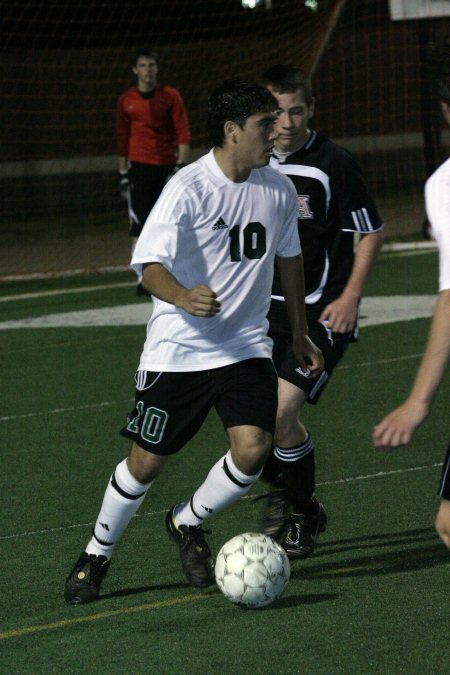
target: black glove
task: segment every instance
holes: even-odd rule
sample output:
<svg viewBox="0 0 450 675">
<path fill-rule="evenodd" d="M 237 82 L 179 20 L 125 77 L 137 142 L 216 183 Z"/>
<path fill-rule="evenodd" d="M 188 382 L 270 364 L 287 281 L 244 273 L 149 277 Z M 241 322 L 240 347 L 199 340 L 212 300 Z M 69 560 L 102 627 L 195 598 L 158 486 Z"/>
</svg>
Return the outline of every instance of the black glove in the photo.
<svg viewBox="0 0 450 675">
<path fill-rule="evenodd" d="M 182 162 L 177 162 L 171 169 L 167 177 L 166 182 L 166 183 L 181 169 L 186 166 L 186 163 Z"/>
<path fill-rule="evenodd" d="M 130 185 L 130 180 L 128 170 L 126 171 L 119 171 L 119 187 L 120 193 L 123 198 L 128 201 L 129 197 Z"/>
</svg>

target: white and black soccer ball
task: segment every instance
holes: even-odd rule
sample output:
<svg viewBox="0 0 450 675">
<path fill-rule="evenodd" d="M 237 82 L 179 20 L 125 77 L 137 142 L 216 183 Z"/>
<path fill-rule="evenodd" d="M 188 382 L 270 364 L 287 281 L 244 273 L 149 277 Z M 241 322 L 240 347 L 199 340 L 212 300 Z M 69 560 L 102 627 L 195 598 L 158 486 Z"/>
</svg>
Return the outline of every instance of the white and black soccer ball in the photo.
<svg viewBox="0 0 450 675">
<path fill-rule="evenodd" d="M 265 607 L 281 596 L 289 580 L 290 572 L 289 560 L 285 551 L 274 539 L 267 535 L 249 532 L 235 536 L 224 544 L 217 555 L 215 566 L 215 576 L 217 585 L 225 597 L 232 602 L 250 608 Z"/>
</svg>

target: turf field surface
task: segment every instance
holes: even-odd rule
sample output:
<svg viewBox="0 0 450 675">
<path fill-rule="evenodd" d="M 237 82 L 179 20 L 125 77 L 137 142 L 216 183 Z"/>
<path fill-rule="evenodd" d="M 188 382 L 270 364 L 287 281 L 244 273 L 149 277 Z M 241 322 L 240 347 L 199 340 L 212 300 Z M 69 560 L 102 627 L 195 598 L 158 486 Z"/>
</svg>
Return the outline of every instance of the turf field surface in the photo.
<svg viewBox="0 0 450 675">
<path fill-rule="evenodd" d="M 407 394 L 422 353 L 430 319 L 425 317 L 363 326 L 359 342 L 349 349 L 318 406 L 309 406 L 304 415 L 317 447 L 317 494 L 329 513 L 329 526 L 311 559 L 291 563 L 291 580 L 281 600 L 263 610 L 242 610 L 226 601 L 214 587 L 201 591 L 188 586 L 181 571 L 176 550 L 164 531 L 164 515 L 172 503 L 190 495 L 213 463 L 228 447 L 214 412 L 193 442 L 174 458 L 154 486 L 118 546 L 99 602 L 79 607 L 66 606 L 62 596 L 65 577 L 89 537 L 108 478 L 129 447 L 117 433 L 132 403 L 134 374 L 145 333 L 144 324 L 85 325 L 85 312 L 145 304 L 135 296 L 133 275 L 123 274 L 9 283 L 0 285 L 0 345 L 2 356 L 2 409 L 0 415 L 2 466 L 0 485 L 2 521 L 0 536 L 1 585 L 0 668 L 3 673 L 223 673 L 318 673 L 450 673 L 448 638 L 450 556 L 432 528 L 437 504 L 436 490 L 449 433 L 449 377 L 445 378 L 429 417 L 408 448 L 385 453 L 371 447 L 371 427 Z M 435 295 L 437 282 L 437 254 L 430 252 L 412 255 L 384 254 L 377 265 L 367 291 L 369 298 Z M 262 503 L 254 498 L 266 490 L 260 482 L 247 497 L 210 521 L 212 551 L 237 532 L 258 529 Z M 23 322 L 53 315 L 75 313 L 83 324 L 35 328 Z M 370 316 L 370 302 L 362 305 L 362 316 Z M 22 322 L 21 326 L 5 328 L 5 322 Z"/>
</svg>

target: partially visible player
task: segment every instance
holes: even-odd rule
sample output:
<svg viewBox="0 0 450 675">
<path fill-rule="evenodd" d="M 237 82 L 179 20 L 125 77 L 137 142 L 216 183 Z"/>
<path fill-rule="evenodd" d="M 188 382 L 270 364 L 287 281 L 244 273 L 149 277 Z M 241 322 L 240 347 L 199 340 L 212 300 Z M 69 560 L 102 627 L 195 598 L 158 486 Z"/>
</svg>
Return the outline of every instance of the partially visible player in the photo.
<svg viewBox="0 0 450 675">
<path fill-rule="evenodd" d="M 276 268 L 269 315 L 270 327 L 269 334 L 274 341 L 273 357 L 279 378 L 279 401 L 274 449 L 263 475 L 273 486 L 284 488 L 269 495 L 262 526 L 265 532 L 280 539 L 290 558 L 305 558 L 313 552 L 317 537 L 325 528 L 327 521 L 325 509 L 315 496 L 315 449 L 312 437 L 299 417 L 305 402 L 316 404 L 335 368 L 351 342 L 356 340 L 358 331 L 358 308 L 365 285 L 382 244 L 382 222 L 358 166 L 350 153 L 309 127 L 315 104 L 309 81 L 300 70 L 288 65 L 275 65 L 262 75 L 262 82 L 277 99 L 279 110 L 276 126 L 277 134 L 271 166 L 290 178 L 296 190 L 298 203 L 298 228 L 304 254 L 307 318 L 311 339 L 321 348 L 325 361 L 325 369 L 317 377 L 300 369 L 291 348 L 291 334 L 283 295 Z M 360 237 L 354 255 L 355 236 Z"/>
<path fill-rule="evenodd" d="M 227 433 L 230 450 L 214 464 L 205 480 L 190 498 L 175 504 L 166 515 L 166 529 L 178 548 L 184 572 L 192 585 L 203 587 L 215 582 L 213 560 L 201 523 L 247 493 L 259 475 L 273 441 L 277 403 L 277 378 L 272 361 L 267 319 L 275 255 L 278 262 L 292 328 L 293 350 L 299 365 L 316 373 L 323 365 L 321 354 L 308 338 L 305 312 L 303 266 L 297 227 L 296 195 L 289 180 L 267 166 L 273 146 L 276 101 L 265 87 L 233 81 L 216 90 L 209 99 L 208 116 L 213 150 L 177 173 L 166 186 L 147 221 L 135 249 L 132 265 L 143 270 L 143 284 L 154 297 L 154 306 L 136 378 L 135 406 L 122 433 L 133 442 L 128 458 L 119 463 L 110 479 L 91 539 L 66 580 L 65 597 L 68 603 L 79 604 L 96 600 L 115 546 L 153 481 L 163 469 L 170 455 L 179 451 L 199 429 L 214 406 Z"/>
<path fill-rule="evenodd" d="M 388 414 L 373 430 L 373 441 L 375 446 L 383 448 L 395 448 L 409 443 L 415 430 L 426 419 L 438 388 L 449 363 L 450 355 L 450 157 L 432 175 L 426 182 L 425 191 L 425 200 L 427 215 L 439 249 L 439 295 L 435 307 L 424 354 L 411 390 L 403 404 Z M 450 37 L 434 46 L 431 60 L 437 83 L 441 110 L 446 122 L 450 127 Z M 435 522 L 436 530 L 446 546 L 450 549 L 450 443 L 442 472 L 438 493 L 441 499 Z"/>
<path fill-rule="evenodd" d="M 128 199 L 132 252 L 150 211 L 158 198 L 168 178 L 180 168 L 184 167 L 188 161 L 190 138 L 190 131 L 187 113 L 181 96 L 178 90 L 171 86 L 158 82 L 158 57 L 153 51 L 141 50 L 136 53 L 133 61 L 132 70 L 137 79 L 136 85 L 128 89 L 119 97 L 117 107 L 117 139 L 119 159 L 119 174 L 121 194 Z M 141 282 L 141 276 L 138 272 L 137 294 L 147 294 Z"/>
</svg>

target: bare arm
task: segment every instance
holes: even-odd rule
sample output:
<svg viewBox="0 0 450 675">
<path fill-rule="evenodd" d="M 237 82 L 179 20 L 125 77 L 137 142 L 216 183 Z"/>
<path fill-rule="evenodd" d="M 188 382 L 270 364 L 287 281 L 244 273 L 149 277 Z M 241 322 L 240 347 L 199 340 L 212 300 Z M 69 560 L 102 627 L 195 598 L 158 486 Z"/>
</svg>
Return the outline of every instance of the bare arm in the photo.
<svg viewBox="0 0 450 675">
<path fill-rule="evenodd" d="M 386 416 L 373 430 L 373 441 L 376 446 L 383 447 L 394 447 L 407 444 L 410 440 L 415 430 L 424 420 L 427 416 L 431 405 L 450 358 L 450 288 L 441 292 L 436 303 L 428 337 L 426 348 L 411 391 L 404 403 Z"/>
<path fill-rule="evenodd" d="M 323 368 L 324 363 L 322 353 L 311 341 L 308 336 L 308 328 L 306 318 L 303 258 L 301 254 L 290 258 L 277 257 L 277 260 L 281 283 L 292 330 L 293 340 L 293 349 L 300 366 L 305 370 L 309 369 L 311 375 L 317 375 Z"/>
<path fill-rule="evenodd" d="M 330 329 L 337 333 L 348 333 L 354 328 L 357 317 L 359 303 L 364 289 L 383 242 L 383 235 L 382 230 L 362 236 L 357 246 L 352 272 L 340 297 L 325 307 L 320 316 L 320 321 L 327 321 Z"/>
<path fill-rule="evenodd" d="M 173 275 L 160 263 L 148 263 L 143 266 L 143 284 L 148 292 L 160 299 L 176 306 L 195 316 L 204 317 L 208 317 L 213 316 L 220 311 L 220 303 L 216 298 L 216 294 L 207 285 L 198 285 L 188 289 L 181 285 Z"/>
</svg>

